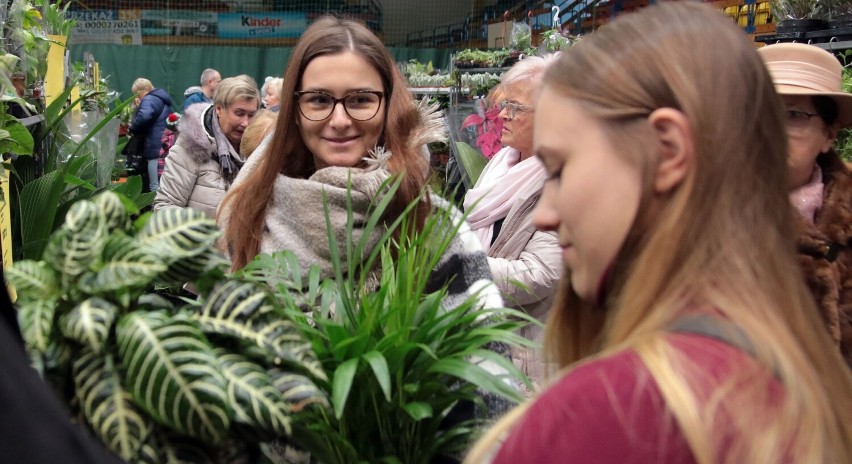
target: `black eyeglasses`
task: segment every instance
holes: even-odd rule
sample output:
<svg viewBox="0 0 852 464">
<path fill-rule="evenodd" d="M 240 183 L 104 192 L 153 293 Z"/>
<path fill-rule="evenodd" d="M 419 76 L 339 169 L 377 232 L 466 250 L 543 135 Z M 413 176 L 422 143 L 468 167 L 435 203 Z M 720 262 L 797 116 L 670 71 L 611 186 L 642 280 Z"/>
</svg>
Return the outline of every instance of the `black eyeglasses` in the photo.
<svg viewBox="0 0 852 464">
<path fill-rule="evenodd" d="M 330 117 L 338 103 L 342 103 L 346 114 L 351 118 L 358 121 L 366 121 L 375 117 L 381 106 L 383 92 L 370 90 L 360 90 L 349 93 L 341 98 L 337 98 L 325 92 L 319 91 L 303 91 L 295 92 L 300 113 L 307 119 L 313 121 L 321 121 Z"/>
</svg>

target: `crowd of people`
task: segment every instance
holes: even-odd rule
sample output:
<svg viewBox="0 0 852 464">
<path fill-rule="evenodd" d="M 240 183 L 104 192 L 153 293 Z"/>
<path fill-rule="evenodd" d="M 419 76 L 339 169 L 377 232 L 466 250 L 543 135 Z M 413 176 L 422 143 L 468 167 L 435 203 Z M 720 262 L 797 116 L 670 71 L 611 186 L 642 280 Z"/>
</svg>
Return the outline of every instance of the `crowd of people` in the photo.
<svg viewBox="0 0 852 464">
<path fill-rule="evenodd" d="M 444 137 L 434 108 L 416 102 L 389 52 L 377 36 L 358 22 L 330 17 L 314 20 L 296 44 L 282 77 L 267 78 L 261 90 L 249 75 L 223 78 L 213 69 L 203 70 L 200 87 L 188 89 L 181 115 L 174 115 L 168 94 L 141 77 L 132 86 L 140 101 L 129 132 L 143 139 L 149 189 L 157 192 L 152 208 L 190 207 L 216 218 L 223 232 L 222 252 L 238 270 L 260 254 L 291 249 L 304 269 L 317 264 L 325 277 L 333 272 L 326 225 L 342 241 L 348 221 L 362 225 L 389 178 L 400 181 L 383 219 L 388 226 L 414 203 L 410 232 L 420 230 L 430 215 L 444 213 L 458 222 L 459 231 L 433 270 L 430 288 L 449 288 L 443 303 L 448 309 L 474 297 L 481 309 L 510 306 L 544 323 L 522 329 L 521 335 L 544 346 L 505 352 L 532 381 L 519 387 L 529 398 L 513 410 L 492 408 L 493 426 L 467 455 L 466 462 L 852 463 L 852 171 L 833 149 L 839 129 L 852 126 L 852 95 L 841 91 L 841 65 L 831 53 L 807 44 L 775 44 L 756 50 L 741 30 L 709 6 L 691 2 L 664 2 L 619 18 L 558 54 L 522 59 L 505 74 L 487 100 L 500 108 L 503 149 L 494 156 L 459 206 L 429 189 L 430 166 L 422 147 Z M 378 229 L 366 241 L 375 244 L 384 230 Z M 371 274 L 366 285 L 379 285 Z"/>
</svg>

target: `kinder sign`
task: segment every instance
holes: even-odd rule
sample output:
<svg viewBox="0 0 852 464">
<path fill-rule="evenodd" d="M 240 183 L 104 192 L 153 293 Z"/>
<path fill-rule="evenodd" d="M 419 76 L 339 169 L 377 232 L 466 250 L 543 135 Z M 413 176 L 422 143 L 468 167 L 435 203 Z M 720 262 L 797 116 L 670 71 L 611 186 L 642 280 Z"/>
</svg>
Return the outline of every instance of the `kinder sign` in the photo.
<svg viewBox="0 0 852 464">
<path fill-rule="evenodd" d="M 218 32 L 220 38 L 234 39 L 259 38 L 295 38 L 300 36 L 308 26 L 305 14 L 296 12 L 290 13 L 281 13 L 271 12 L 254 14 L 248 13 L 220 13 L 218 19 Z"/>
</svg>

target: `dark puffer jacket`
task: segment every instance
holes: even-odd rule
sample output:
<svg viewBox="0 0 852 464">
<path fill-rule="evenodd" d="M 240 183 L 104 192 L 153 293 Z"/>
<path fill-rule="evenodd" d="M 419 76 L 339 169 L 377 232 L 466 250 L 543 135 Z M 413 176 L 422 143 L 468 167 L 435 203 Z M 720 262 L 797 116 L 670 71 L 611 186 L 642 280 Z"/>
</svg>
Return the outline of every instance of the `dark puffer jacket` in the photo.
<svg viewBox="0 0 852 464">
<path fill-rule="evenodd" d="M 172 111 L 172 101 L 166 90 L 157 88 L 151 91 L 142 99 L 129 128 L 134 137 L 143 137 L 144 147 L 141 152 L 146 160 L 158 159 L 161 146 L 161 140 L 168 116 Z"/>
<path fill-rule="evenodd" d="M 799 234 L 798 243 L 800 262 L 807 281 L 833 340 L 837 343 L 848 365 L 852 368 L 852 248 L 852 172 L 834 152 L 821 154 L 816 160 L 823 172 L 823 181 L 825 185 L 823 204 L 816 214 L 813 225 L 799 217 L 797 223 Z"/>
</svg>

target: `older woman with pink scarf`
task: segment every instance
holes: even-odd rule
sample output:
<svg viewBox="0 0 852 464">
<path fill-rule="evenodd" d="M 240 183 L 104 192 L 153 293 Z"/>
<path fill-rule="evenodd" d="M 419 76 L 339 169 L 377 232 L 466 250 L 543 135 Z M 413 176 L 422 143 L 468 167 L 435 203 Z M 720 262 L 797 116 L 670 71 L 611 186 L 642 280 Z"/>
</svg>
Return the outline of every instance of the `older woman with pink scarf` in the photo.
<svg viewBox="0 0 852 464">
<path fill-rule="evenodd" d="M 546 175 L 544 167 L 532 151 L 533 141 L 532 128 L 535 96 L 544 72 L 555 56 L 530 57 L 520 61 L 504 74 L 497 93 L 502 96 L 500 117 L 503 121 L 502 140 L 504 148 L 494 155 L 485 167 L 473 189 L 468 191 L 464 200 L 464 208 L 469 215 L 468 221 L 487 253 L 490 267 L 495 280 L 509 306 L 523 311 L 544 322 L 551 305 L 562 270 L 560 250 L 555 232 L 536 230 L 532 222 L 533 209 L 540 195 Z M 534 390 L 545 378 L 547 371 L 538 349 L 516 349 L 513 353 L 513 360 L 532 380 Z M 521 332 L 522 336 L 540 343 L 543 335 L 540 327 L 527 325 Z"/>
<path fill-rule="evenodd" d="M 813 45 L 786 43 L 762 47 L 759 52 L 786 107 L 788 148 L 788 176 L 791 202 L 797 212 L 798 251 L 805 278 L 826 323 L 829 334 L 848 364 L 852 368 L 852 242 L 852 171 L 840 158 L 833 147 L 839 128 L 852 126 L 852 95 L 841 91 L 842 66 L 834 55 Z"/>
</svg>

